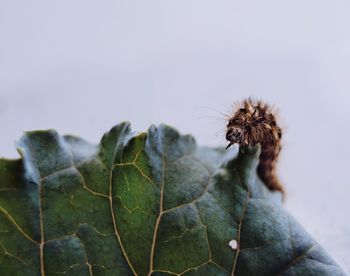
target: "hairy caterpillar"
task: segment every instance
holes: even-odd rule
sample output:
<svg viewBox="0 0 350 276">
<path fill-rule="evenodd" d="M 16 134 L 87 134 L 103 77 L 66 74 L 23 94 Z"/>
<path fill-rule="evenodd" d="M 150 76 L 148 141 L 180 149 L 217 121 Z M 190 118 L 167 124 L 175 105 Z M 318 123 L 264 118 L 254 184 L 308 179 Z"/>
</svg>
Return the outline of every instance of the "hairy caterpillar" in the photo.
<svg viewBox="0 0 350 276">
<path fill-rule="evenodd" d="M 284 190 L 276 175 L 276 163 L 281 149 L 281 145 L 280 141 L 282 137 L 282 130 L 277 124 L 275 116 L 271 108 L 268 104 L 258 101 L 249 98 L 238 104 L 237 110 L 234 113 L 228 120 L 226 138 L 229 142 L 227 148 L 236 143 L 238 143 L 241 147 L 252 146 L 260 143 L 261 149 L 260 161 L 257 170 L 260 178 L 270 190 L 276 190 L 282 192 L 284 195 Z"/>
</svg>

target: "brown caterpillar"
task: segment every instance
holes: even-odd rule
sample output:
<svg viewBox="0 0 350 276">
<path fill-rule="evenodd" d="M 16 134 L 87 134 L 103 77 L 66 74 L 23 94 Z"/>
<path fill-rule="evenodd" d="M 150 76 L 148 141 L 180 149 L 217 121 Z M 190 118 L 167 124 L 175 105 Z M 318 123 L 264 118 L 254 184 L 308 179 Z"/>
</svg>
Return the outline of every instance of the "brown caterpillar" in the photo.
<svg viewBox="0 0 350 276">
<path fill-rule="evenodd" d="M 238 143 L 241 147 L 252 146 L 260 143 L 261 147 L 260 161 L 257 170 L 259 176 L 269 189 L 279 191 L 284 195 L 284 189 L 276 175 L 276 163 L 281 149 L 281 145 L 280 141 L 282 137 L 282 130 L 277 124 L 275 116 L 272 109 L 268 104 L 248 98 L 238 105 L 238 108 L 230 118 L 227 127 L 226 139 L 229 141 L 228 149 L 232 144 Z"/>
</svg>

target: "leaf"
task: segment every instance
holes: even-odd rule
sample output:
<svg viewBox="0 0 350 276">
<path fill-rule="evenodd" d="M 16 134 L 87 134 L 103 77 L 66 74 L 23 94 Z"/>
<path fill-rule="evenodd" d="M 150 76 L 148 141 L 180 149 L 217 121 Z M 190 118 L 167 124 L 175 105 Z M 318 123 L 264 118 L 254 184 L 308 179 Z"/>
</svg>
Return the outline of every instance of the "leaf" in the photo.
<svg viewBox="0 0 350 276">
<path fill-rule="evenodd" d="M 62 137 L 53 130 L 27 132 L 18 144 L 19 160 L 0 159 L 0 275 L 221 275 L 346 275 L 343 271 L 281 206 L 279 195 L 271 193 L 257 177 L 256 172 L 260 150 L 259 146 L 242 151 L 197 147 L 192 136 L 182 136 L 173 128 L 163 125 L 157 127 L 151 126 L 147 133 L 136 134 L 131 131 L 128 123 L 121 123 L 105 135 L 98 146 L 92 145 L 79 138 L 68 136 Z M 228 243 L 238 245 L 232 248 Z"/>
</svg>

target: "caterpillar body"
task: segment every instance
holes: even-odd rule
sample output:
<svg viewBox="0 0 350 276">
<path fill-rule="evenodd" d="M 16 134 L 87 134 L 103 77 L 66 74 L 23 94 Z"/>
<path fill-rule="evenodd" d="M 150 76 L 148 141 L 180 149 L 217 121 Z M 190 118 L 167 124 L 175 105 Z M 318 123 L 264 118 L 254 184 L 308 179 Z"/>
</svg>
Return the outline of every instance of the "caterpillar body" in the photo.
<svg viewBox="0 0 350 276">
<path fill-rule="evenodd" d="M 257 171 L 260 178 L 270 190 L 276 190 L 284 194 L 284 190 L 276 174 L 276 164 L 281 148 L 282 129 L 278 125 L 272 108 L 267 104 L 261 101 L 256 101 L 250 98 L 239 103 L 232 116 L 228 119 L 226 138 L 229 142 L 227 148 L 236 143 L 237 143 L 243 148 L 247 146 L 253 146 L 260 143 L 261 149 L 260 160 Z"/>
</svg>

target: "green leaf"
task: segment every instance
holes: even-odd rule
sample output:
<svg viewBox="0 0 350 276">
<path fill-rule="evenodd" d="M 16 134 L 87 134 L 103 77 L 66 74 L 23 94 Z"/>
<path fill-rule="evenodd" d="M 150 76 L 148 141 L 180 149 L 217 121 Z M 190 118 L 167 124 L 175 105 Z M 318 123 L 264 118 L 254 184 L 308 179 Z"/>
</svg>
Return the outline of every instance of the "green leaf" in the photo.
<svg viewBox="0 0 350 276">
<path fill-rule="evenodd" d="M 59 135 L 54 130 L 27 132 L 18 144 L 19 160 L 0 159 L 0 275 L 221 275 L 346 275 L 343 271 L 281 206 L 279 194 L 271 193 L 259 179 L 256 173 L 260 150 L 259 146 L 240 151 L 236 148 L 228 150 L 198 147 L 191 136 L 182 136 L 173 128 L 163 125 L 157 127 L 151 126 L 147 133 L 133 133 L 128 123 L 121 123 L 105 135 L 98 146 L 92 145 L 79 138 Z M 237 248 L 230 248 L 229 241 L 237 241 Z"/>
</svg>

